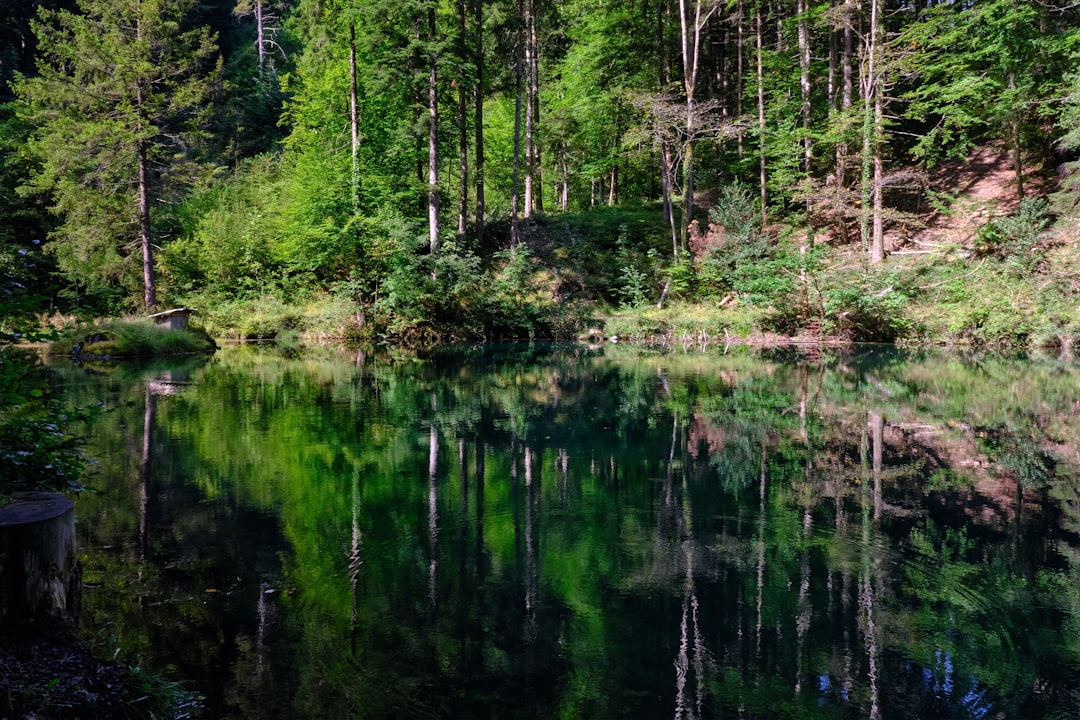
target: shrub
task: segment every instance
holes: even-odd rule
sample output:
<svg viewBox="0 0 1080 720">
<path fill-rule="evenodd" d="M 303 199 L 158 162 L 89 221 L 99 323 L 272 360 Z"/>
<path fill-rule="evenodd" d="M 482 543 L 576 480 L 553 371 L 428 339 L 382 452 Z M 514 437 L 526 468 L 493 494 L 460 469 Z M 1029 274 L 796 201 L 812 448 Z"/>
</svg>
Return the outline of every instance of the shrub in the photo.
<svg viewBox="0 0 1080 720">
<path fill-rule="evenodd" d="M 978 256 L 993 257 L 1006 262 L 1020 275 L 1027 275 L 1039 271 L 1045 263 L 1047 253 L 1046 232 L 1052 220 L 1047 199 L 1039 197 L 1022 199 L 1018 212 L 1012 215 L 992 219 L 978 230 L 975 240 L 975 251 Z"/>
<path fill-rule="evenodd" d="M 906 298 L 891 288 L 876 291 L 866 286 L 849 286 L 836 288 L 826 292 L 824 300 L 826 334 L 838 336 L 861 342 L 893 342 L 910 331 L 911 323 L 905 312 Z"/>
<path fill-rule="evenodd" d="M 95 356 L 151 356 L 214 351 L 216 346 L 206 331 L 196 327 L 174 330 L 160 326 L 150 320 L 142 318 L 127 320 L 112 320 L 88 326 L 80 325 L 63 332 L 58 340 L 51 344 L 50 350 L 55 354 L 79 354 Z"/>
</svg>

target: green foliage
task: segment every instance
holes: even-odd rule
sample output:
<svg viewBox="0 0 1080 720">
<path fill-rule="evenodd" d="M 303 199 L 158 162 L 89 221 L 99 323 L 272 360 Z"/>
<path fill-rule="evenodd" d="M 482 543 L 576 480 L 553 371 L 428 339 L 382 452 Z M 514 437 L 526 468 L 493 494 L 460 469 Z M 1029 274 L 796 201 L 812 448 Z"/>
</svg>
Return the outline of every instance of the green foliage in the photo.
<svg viewBox="0 0 1080 720">
<path fill-rule="evenodd" d="M 716 205 L 710 211 L 710 219 L 724 227 L 725 240 L 739 246 L 757 246 L 767 237 L 763 232 L 761 225 L 761 215 L 757 199 L 749 187 L 737 181 L 722 186 Z"/>
<path fill-rule="evenodd" d="M 908 54 L 903 61 L 905 69 L 920 79 L 906 94 L 909 117 L 929 125 L 929 131 L 921 136 L 913 149 L 914 155 L 932 164 L 945 157 L 962 157 L 991 129 L 1004 136 L 1014 151 L 1019 152 L 1021 148 L 1013 147 L 1023 124 L 1033 121 L 1033 101 L 1040 95 L 1042 79 L 1036 73 L 1050 71 L 1053 46 L 1039 28 L 1045 21 L 1044 10 L 1035 3 L 994 0 L 965 8 L 949 4 L 937 4 L 921 18 L 904 29 L 901 40 L 902 45 L 920 48 L 921 52 Z"/>
<path fill-rule="evenodd" d="M 70 278 L 92 291 L 108 288 L 123 288 L 130 304 L 153 285 L 151 280 L 144 289 L 141 248 L 149 249 L 147 206 L 166 198 L 195 172 L 191 165 L 196 128 L 209 90 L 206 73 L 213 69 L 214 44 L 208 28 L 185 29 L 184 22 L 194 3 L 153 0 L 105 0 L 80 3 L 80 13 L 43 11 L 34 29 L 40 47 L 48 49 L 38 57 L 37 75 L 24 78 L 15 86 L 22 101 L 19 113 L 35 127 L 28 149 L 40 163 L 25 192 L 49 195 L 62 224 L 49 236 L 61 270 Z M 151 184 L 151 164 L 156 181 Z"/>
<path fill-rule="evenodd" d="M 620 297 L 620 305 L 624 308 L 635 308 L 648 304 L 649 300 L 647 292 L 649 284 L 646 274 L 632 265 L 624 265 L 621 270 L 618 292 Z"/>
<path fill-rule="evenodd" d="M 904 313 L 908 299 L 891 288 L 878 289 L 867 283 L 848 287 L 840 287 L 827 291 L 823 300 L 827 334 L 864 342 L 893 342 L 910 332 L 910 321 Z"/>
<path fill-rule="evenodd" d="M 786 243 L 776 243 L 762 230 L 760 210 L 755 196 L 745 184 L 734 182 L 723 187 L 715 207 L 710 210 L 710 224 L 708 233 L 701 241 L 704 245 L 704 256 L 700 263 L 699 279 L 702 295 L 717 297 L 734 290 L 743 301 L 760 304 L 773 302 L 791 293 L 793 289 L 792 278 L 796 278 L 808 259 L 803 257 Z"/>
<path fill-rule="evenodd" d="M 88 326 L 80 325 L 63 332 L 50 348 L 53 353 L 80 355 L 92 358 L 100 356 L 117 357 L 138 356 L 142 357 L 214 351 L 215 344 L 205 331 L 195 327 L 173 330 L 146 319 L 129 320 L 111 320 Z"/>
<path fill-rule="evenodd" d="M 85 460 L 80 450 L 80 440 L 69 432 L 68 427 L 73 420 L 87 418 L 87 412 L 65 412 L 53 395 L 46 374 L 27 352 L 0 343 L 0 502 L 13 492 L 33 490 L 64 491 L 79 491 L 83 489 L 81 481 Z"/>
<path fill-rule="evenodd" d="M 1042 269 L 1047 257 L 1046 232 L 1051 223 L 1048 200 L 1040 197 L 1023 199 L 1016 214 L 992 219 L 978 230 L 975 240 L 975 251 L 979 256 L 996 258 L 1005 262 L 1018 275 L 1030 275 Z"/>
</svg>

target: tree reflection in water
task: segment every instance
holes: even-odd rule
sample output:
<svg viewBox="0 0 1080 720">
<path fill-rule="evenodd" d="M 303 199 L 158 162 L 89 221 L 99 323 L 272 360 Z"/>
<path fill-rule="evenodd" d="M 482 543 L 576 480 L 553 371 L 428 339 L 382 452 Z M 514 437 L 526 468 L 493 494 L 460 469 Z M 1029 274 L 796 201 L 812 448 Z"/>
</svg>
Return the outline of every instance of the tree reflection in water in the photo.
<svg viewBox="0 0 1080 720">
<path fill-rule="evenodd" d="M 78 499 L 87 581 L 83 626 L 91 640 L 107 627 L 130 664 L 169 669 L 195 685 L 219 717 L 677 717 L 1050 718 L 1077 712 L 1080 656 L 1080 423 L 1074 413 L 1080 368 L 1047 361 L 869 352 L 802 359 L 782 353 L 660 354 L 531 346 L 394 358 L 317 349 L 287 359 L 270 348 L 232 347 L 189 373 L 191 383 L 177 394 L 149 392 L 162 367 L 56 368 L 72 406 L 103 400 L 111 408 L 86 429 L 100 494 Z"/>
</svg>

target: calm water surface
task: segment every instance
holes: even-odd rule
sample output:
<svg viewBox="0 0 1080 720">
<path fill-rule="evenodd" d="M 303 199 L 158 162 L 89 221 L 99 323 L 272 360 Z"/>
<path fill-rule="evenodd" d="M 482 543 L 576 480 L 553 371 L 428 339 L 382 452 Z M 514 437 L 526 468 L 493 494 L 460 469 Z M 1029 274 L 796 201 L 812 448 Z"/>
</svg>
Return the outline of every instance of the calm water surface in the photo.
<svg viewBox="0 0 1080 720">
<path fill-rule="evenodd" d="M 644 353 L 619 349 L 520 347 L 394 358 L 329 348 L 295 351 L 242 345 L 182 364 L 55 369 L 72 405 L 106 407 L 87 429 L 96 493 L 76 501 L 85 575 L 82 633 L 101 652 L 182 680 L 204 697 L 208 718 L 1065 718 L 1080 715 L 1080 369 L 1069 363 L 976 356 L 767 352 Z"/>
</svg>

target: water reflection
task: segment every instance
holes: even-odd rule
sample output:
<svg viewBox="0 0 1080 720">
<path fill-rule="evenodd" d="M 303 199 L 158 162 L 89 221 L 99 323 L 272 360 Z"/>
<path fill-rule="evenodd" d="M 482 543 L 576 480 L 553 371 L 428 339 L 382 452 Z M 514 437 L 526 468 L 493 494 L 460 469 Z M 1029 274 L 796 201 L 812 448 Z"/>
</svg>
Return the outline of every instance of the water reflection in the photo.
<svg viewBox="0 0 1080 720">
<path fill-rule="evenodd" d="M 868 353 L 804 358 L 754 352 L 656 355 L 613 349 L 499 348 L 396 358 L 321 348 L 285 358 L 271 348 L 233 347 L 177 376 L 166 367 L 56 370 L 73 405 L 102 400 L 110 407 L 88 430 L 100 493 L 77 501 L 87 580 L 83 627 L 92 642 L 116 647 L 131 664 L 168 669 L 196 684 L 214 717 L 675 717 L 1041 718 L 1079 712 L 1080 616 L 1079 369 L 1068 365 L 995 358 Z"/>
</svg>

